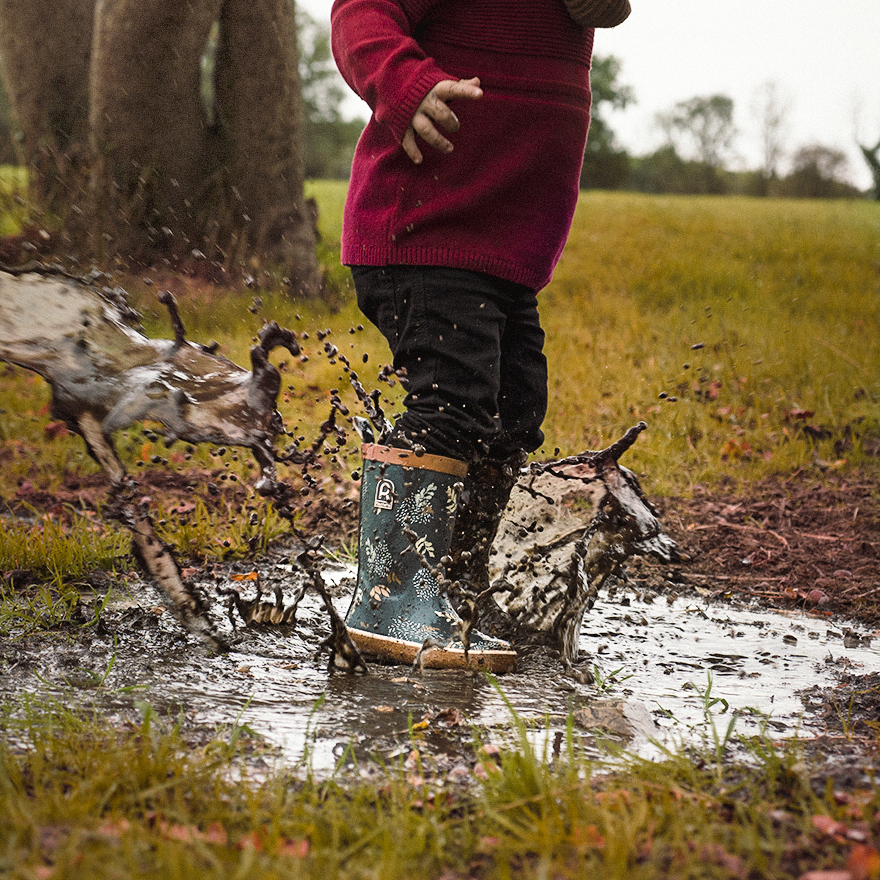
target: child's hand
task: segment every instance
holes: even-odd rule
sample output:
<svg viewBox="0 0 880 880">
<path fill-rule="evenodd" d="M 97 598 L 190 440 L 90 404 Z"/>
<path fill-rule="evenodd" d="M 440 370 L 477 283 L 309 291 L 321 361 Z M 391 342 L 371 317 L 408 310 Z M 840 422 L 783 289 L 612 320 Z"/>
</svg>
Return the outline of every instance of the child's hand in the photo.
<svg viewBox="0 0 880 880">
<path fill-rule="evenodd" d="M 453 144 L 441 134 L 437 126 L 452 134 L 459 129 L 459 121 L 449 106 L 449 102 L 456 98 L 479 99 L 483 94 L 478 77 L 467 80 L 444 80 L 436 84 L 428 93 L 419 105 L 405 134 L 402 143 L 403 148 L 411 160 L 418 165 L 422 162 L 422 154 L 417 145 L 415 135 L 417 134 L 430 145 L 444 153 L 453 151 Z"/>
</svg>

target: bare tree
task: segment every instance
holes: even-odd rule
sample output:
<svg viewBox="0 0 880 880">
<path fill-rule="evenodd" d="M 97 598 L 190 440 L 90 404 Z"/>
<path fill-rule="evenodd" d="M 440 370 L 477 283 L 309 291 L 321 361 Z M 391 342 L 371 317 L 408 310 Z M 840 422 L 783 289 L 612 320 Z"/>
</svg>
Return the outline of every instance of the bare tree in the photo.
<svg viewBox="0 0 880 880">
<path fill-rule="evenodd" d="M 874 183 L 873 194 L 876 200 L 880 201 L 880 139 L 874 148 L 867 147 L 859 143 L 859 147 L 872 173 Z"/>
<path fill-rule="evenodd" d="M 810 144 L 800 148 L 793 154 L 791 173 L 780 182 L 780 194 L 788 196 L 807 198 L 849 198 L 858 196 L 860 192 L 848 181 L 848 158 L 842 150 L 820 144 Z"/>
<path fill-rule="evenodd" d="M 778 176 L 779 165 L 785 153 L 785 146 L 791 102 L 789 98 L 785 97 L 777 83 L 767 80 L 756 91 L 752 106 L 752 112 L 759 126 L 762 155 L 761 172 L 765 187 Z"/>
<path fill-rule="evenodd" d="M 26 157 L 34 172 L 34 196 L 45 209 L 60 217 L 66 235 L 83 256 L 128 259 L 162 255 L 183 256 L 199 250 L 212 259 L 228 264 L 250 258 L 283 265 L 297 288 L 311 292 L 317 286 L 314 215 L 303 196 L 302 113 L 293 0 L 187 0 L 60 0 L 47 5 L 37 0 L 0 0 L 0 50 L 13 109 L 23 133 Z M 202 80 L 204 58 L 211 34 L 217 34 L 213 78 L 206 96 Z"/>
</svg>

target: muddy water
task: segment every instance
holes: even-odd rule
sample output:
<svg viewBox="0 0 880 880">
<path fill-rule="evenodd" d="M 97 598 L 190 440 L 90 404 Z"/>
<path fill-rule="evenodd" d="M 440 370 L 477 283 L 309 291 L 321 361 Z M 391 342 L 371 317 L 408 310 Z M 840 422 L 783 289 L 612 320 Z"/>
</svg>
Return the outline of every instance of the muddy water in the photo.
<svg viewBox="0 0 880 880">
<path fill-rule="evenodd" d="M 308 762 L 317 773 L 330 773 L 338 761 L 378 754 L 388 757 L 411 749 L 409 723 L 428 719 L 420 740 L 426 749 L 454 754 L 479 731 L 481 738 L 501 743 L 513 736 L 507 699 L 522 719 L 535 722 L 534 741 L 552 750 L 561 746 L 567 715 L 574 710 L 580 739 L 588 752 L 600 756 L 602 741 L 614 740 L 648 757 L 658 753 L 657 741 L 673 747 L 703 738 L 709 676 L 717 728 L 723 732 L 734 709 L 742 712 L 736 731 L 748 734 L 766 723 L 774 739 L 809 732 L 811 721 L 799 692 L 812 686 L 833 687 L 840 666 L 862 673 L 880 670 L 880 643 L 872 646 L 858 627 L 847 637 L 840 621 L 731 606 L 693 595 L 674 598 L 619 588 L 612 597 L 603 592 L 584 624 L 579 643 L 599 677 L 598 687 L 564 673 L 556 660 L 543 652 L 523 657 L 517 671 L 500 679 L 503 695 L 481 674 L 372 666 L 369 675 L 329 674 L 325 656 L 315 660 L 315 649 L 329 628 L 319 600 L 308 594 L 299 607 L 296 626 L 238 629 L 236 648 L 227 655 L 210 655 L 169 616 L 150 604 L 159 594 L 140 584 L 137 596 L 115 596 L 103 613 L 101 626 L 85 628 L 77 635 L 40 636 L 0 647 L 0 695 L 10 697 L 24 693 L 97 706 L 104 712 L 129 714 L 139 702 L 194 726 L 212 728 L 244 723 L 274 746 L 286 765 Z M 261 570 L 266 584 L 291 582 L 296 576 L 287 565 L 269 563 Z M 342 583 L 335 588 L 337 610 L 345 613 L 351 572 L 343 569 L 327 574 Z M 219 600 L 212 611 L 219 629 L 233 632 Z"/>
</svg>

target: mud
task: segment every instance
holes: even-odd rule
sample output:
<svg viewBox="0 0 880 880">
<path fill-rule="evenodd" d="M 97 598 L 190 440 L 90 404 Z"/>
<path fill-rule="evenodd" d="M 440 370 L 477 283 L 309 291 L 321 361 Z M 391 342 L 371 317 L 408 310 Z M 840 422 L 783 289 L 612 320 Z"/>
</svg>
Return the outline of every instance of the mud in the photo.
<svg viewBox="0 0 880 880">
<path fill-rule="evenodd" d="M 566 464 L 566 487 L 573 476 L 590 489 L 587 512 L 567 523 L 572 507 L 558 492 L 553 515 L 527 505 L 555 492 L 545 483 L 531 485 L 531 495 L 516 503 L 495 560 L 495 575 L 510 584 L 499 596 L 505 612 L 534 631 L 554 634 L 549 647 L 523 646 L 518 669 L 497 686 L 481 674 L 370 666 L 368 676 L 332 673 L 320 648 L 339 649 L 332 625 L 347 610 L 353 571 L 303 566 L 303 546 L 290 546 L 258 561 L 191 569 L 191 578 L 208 601 L 197 611 L 230 652 L 216 655 L 166 611 L 155 587 L 136 578 L 108 587 L 106 577 L 95 576 L 95 591 L 77 609 L 78 619 L 55 632 L 27 635 L 13 631 L 0 644 L 0 695 L 11 698 L 30 694 L 93 707 L 124 719 L 148 706 L 196 731 L 244 723 L 276 748 L 279 760 L 329 774 L 337 764 L 405 754 L 417 744 L 452 773 L 472 751 L 475 737 L 490 742 L 515 741 L 511 710 L 530 724 L 532 740 L 550 754 L 564 747 L 566 718 L 573 712 L 579 741 L 598 758 L 614 743 L 651 757 L 680 743 L 705 743 L 715 724 L 724 729 L 735 712 L 739 732 L 787 738 L 797 734 L 823 748 L 843 741 L 855 768 L 876 764 L 877 632 L 878 502 L 868 482 L 840 502 L 826 476 L 807 492 L 798 482 L 757 488 L 749 498 L 700 497 L 670 508 L 671 539 L 633 477 L 617 466 L 614 454 L 592 453 Z M 337 509 L 330 498 L 315 507 L 339 517 L 341 532 L 353 532 L 353 506 L 348 498 Z M 106 425 L 74 423 L 87 439 L 109 439 Z M 314 585 L 327 583 L 338 616 L 328 615 Z M 261 601 L 264 623 L 245 627 L 242 619 Z M 183 347 L 182 328 L 169 349 L 160 348 L 163 364 Z M 669 568 L 677 541 L 692 562 Z M 662 559 L 663 567 L 631 560 L 633 552 Z M 27 578 L 7 578 L 7 588 L 27 591 Z M 4 356 L 21 364 L 23 354 L 7 351 Z M 575 566 L 560 579 L 564 558 Z M 242 384 L 251 375 L 232 365 Z"/>
<path fill-rule="evenodd" d="M 518 745 L 512 711 L 530 726 L 530 740 L 549 757 L 566 748 L 566 718 L 573 712 L 576 742 L 598 761 L 616 746 L 655 759 L 667 748 L 711 743 L 712 724 L 722 734 L 736 711 L 738 735 L 767 735 L 776 743 L 795 736 L 834 760 L 820 770 L 857 776 L 880 765 L 872 722 L 877 717 L 880 635 L 861 624 L 793 611 L 782 613 L 703 596 L 681 584 L 662 593 L 625 587 L 601 591 L 580 632 L 581 663 L 565 672 L 552 652 L 540 647 L 523 653 L 516 671 L 494 682 L 482 674 L 371 665 L 369 676 L 330 672 L 317 647 L 331 632 L 319 598 L 306 592 L 291 624 L 243 626 L 236 610 L 229 614 L 225 597 L 237 589 L 245 600 L 256 598 L 256 571 L 268 606 L 274 606 L 276 586 L 290 597 L 303 587 L 305 576 L 291 561 L 301 548 L 248 564 L 219 565 L 201 573 L 200 585 L 211 596 L 212 623 L 233 646 L 229 654 L 211 654 L 163 608 L 155 588 L 138 580 L 115 586 L 97 624 L 87 624 L 106 595 L 105 583 L 79 609 L 80 625 L 0 643 L 0 694 L 5 699 L 27 695 L 94 707 L 117 720 L 130 719 L 147 705 L 164 717 L 180 720 L 191 734 L 244 725 L 274 747 L 269 759 L 326 776 L 337 768 L 369 774 L 373 756 L 388 761 L 417 749 L 443 773 L 473 771 L 475 744 Z M 353 583 L 351 566 L 324 570 L 337 611 L 344 615 Z"/>
</svg>

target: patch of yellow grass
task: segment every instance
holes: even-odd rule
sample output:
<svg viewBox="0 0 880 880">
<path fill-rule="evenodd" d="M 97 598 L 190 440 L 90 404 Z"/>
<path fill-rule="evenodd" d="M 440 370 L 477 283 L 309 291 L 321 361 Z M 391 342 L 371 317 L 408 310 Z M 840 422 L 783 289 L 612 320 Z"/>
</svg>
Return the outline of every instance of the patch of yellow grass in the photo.
<svg viewBox="0 0 880 880">
<path fill-rule="evenodd" d="M 627 458 L 629 465 L 648 472 L 662 490 L 673 490 L 726 474 L 748 477 L 772 470 L 785 471 L 819 460 L 833 464 L 845 458 L 859 459 L 863 440 L 880 437 L 880 205 L 874 203 L 765 200 L 738 198 L 659 197 L 631 194 L 584 193 L 561 265 L 541 300 L 551 371 L 551 403 L 545 430 L 549 443 L 567 453 L 608 443 L 630 422 L 645 418 L 650 428 Z"/>
</svg>

